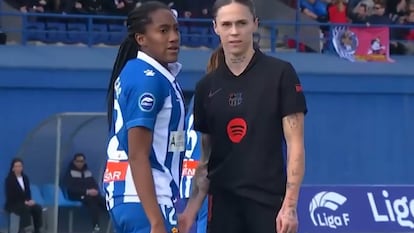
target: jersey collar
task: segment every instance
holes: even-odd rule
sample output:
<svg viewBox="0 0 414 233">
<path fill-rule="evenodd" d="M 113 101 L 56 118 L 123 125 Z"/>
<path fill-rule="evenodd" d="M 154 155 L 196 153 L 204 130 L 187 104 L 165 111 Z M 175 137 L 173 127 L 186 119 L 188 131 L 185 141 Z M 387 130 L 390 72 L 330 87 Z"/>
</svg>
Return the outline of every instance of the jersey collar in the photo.
<svg viewBox="0 0 414 233">
<path fill-rule="evenodd" d="M 177 62 L 168 64 L 168 70 L 153 58 L 141 51 L 138 51 L 137 58 L 144 61 L 152 66 L 164 75 L 170 82 L 174 82 L 175 81 L 175 77 L 178 75 L 182 68 L 181 64 Z"/>
</svg>

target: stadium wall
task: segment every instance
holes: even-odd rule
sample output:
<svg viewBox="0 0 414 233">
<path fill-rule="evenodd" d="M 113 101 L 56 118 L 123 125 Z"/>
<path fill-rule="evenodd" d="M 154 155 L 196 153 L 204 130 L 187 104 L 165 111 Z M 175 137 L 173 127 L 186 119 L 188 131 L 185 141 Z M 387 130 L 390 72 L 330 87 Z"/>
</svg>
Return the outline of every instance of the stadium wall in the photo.
<svg viewBox="0 0 414 233">
<path fill-rule="evenodd" d="M 308 103 L 309 111 L 306 121 L 306 140 L 307 168 L 305 184 L 412 184 L 414 158 L 411 143 L 414 136 L 414 123 L 412 119 L 414 112 L 414 80 L 411 75 L 399 71 L 379 72 L 357 71 L 340 71 L 327 65 L 325 70 L 313 68 L 307 70 L 306 65 L 293 60 L 302 81 Z M 0 171 L 4 171 L 1 177 L 6 174 L 10 160 L 18 151 L 27 134 L 41 122 L 51 115 L 62 112 L 105 112 L 105 99 L 107 82 L 110 72 L 108 68 L 81 69 L 48 67 L 10 67 L 2 66 L 0 70 L 0 89 L 1 123 L 0 148 L 1 154 Z M 191 92 L 196 82 L 203 74 L 206 54 L 194 52 L 188 54 L 186 61 L 198 61 L 200 66 L 184 70 L 180 78 L 182 85 L 187 92 Z M 38 164 L 26 164 L 41 170 L 45 163 L 42 159 Z M 102 155 L 88 155 L 88 161 L 102 159 Z M 312 60 L 305 59 L 307 63 Z"/>
</svg>

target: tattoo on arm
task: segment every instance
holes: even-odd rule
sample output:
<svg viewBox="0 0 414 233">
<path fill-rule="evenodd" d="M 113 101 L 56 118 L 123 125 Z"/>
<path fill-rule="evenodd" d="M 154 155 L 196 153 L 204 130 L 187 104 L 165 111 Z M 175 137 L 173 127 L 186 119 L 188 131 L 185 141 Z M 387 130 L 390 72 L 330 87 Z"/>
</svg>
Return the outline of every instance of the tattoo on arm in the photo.
<svg viewBox="0 0 414 233">
<path fill-rule="evenodd" d="M 210 136 L 208 135 L 204 135 L 203 133 L 202 137 L 201 150 L 201 156 L 198 167 L 196 170 L 194 178 L 191 196 L 191 198 L 195 198 L 199 195 L 201 191 L 206 192 L 208 188 L 209 182 L 208 184 L 207 173 L 208 161 L 209 161 L 211 153 L 211 149 Z"/>
<path fill-rule="evenodd" d="M 287 121 L 290 128 L 298 128 L 299 124 L 299 120 L 298 113 L 290 115 L 289 115 L 285 117 L 286 121 Z"/>
</svg>

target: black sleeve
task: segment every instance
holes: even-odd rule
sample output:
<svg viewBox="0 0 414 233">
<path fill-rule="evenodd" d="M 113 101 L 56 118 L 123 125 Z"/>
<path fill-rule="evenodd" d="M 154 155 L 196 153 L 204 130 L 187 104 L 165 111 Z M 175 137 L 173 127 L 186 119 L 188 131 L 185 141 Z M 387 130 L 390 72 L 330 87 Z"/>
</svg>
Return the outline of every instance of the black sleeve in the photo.
<svg viewBox="0 0 414 233">
<path fill-rule="evenodd" d="M 194 106 L 193 110 L 194 118 L 194 129 L 202 133 L 206 133 L 206 134 L 210 133 L 208 126 L 207 120 L 206 109 L 206 105 L 205 101 L 206 97 L 206 92 L 204 82 L 205 84 L 205 80 L 201 80 L 196 86 L 194 97 Z"/>
<path fill-rule="evenodd" d="M 24 178 L 25 181 L 24 182 L 26 187 L 25 188 L 25 196 L 26 200 L 32 200 L 32 196 L 31 192 L 30 181 L 27 175 L 25 175 Z"/>
<path fill-rule="evenodd" d="M 302 87 L 296 72 L 292 65 L 290 63 L 286 63 L 285 67 L 282 73 L 280 86 L 281 90 L 281 97 L 280 95 L 282 117 L 284 117 L 291 114 L 303 112 L 305 114 L 307 113 L 307 109 L 306 102 Z"/>
<path fill-rule="evenodd" d="M 10 177 L 9 175 L 6 179 L 5 184 L 6 201 L 7 202 L 13 203 L 15 198 L 14 199 L 15 195 L 15 194 L 12 188 L 13 186 L 13 181 Z"/>
</svg>

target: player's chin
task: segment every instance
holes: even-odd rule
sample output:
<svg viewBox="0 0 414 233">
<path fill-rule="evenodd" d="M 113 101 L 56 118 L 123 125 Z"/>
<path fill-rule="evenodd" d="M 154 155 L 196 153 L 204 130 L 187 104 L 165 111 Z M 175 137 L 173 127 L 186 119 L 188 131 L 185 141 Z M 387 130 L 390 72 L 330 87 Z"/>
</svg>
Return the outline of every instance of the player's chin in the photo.
<svg viewBox="0 0 414 233">
<path fill-rule="evenodd" d="M 179 51 L 177 50 L 167 50 L 166 55 L 165 57 L 167 62 L 170 63 L 172 63 L 177 62 L 178 58 Z"/>
</svg>

